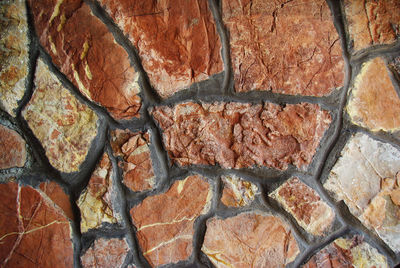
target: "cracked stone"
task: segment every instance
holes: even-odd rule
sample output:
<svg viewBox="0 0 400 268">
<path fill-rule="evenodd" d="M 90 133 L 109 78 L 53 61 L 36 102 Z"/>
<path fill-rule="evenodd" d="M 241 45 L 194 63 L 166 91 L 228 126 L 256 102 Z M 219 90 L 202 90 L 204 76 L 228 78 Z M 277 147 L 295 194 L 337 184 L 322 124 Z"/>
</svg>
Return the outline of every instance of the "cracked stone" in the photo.
<svg viewBox="0 0 400 268">
<path fill-rule="evenodd" d="M 22 167 L 25 165 L 27 157 L 26 146 L 25 140 L 15 131 L 5 126 L 0 124 L 0 169 L 6 169 L 14 167 Z"/>
<path fill-rule="evenodd" d="M 296 104 L 290 104 L 282 106 L 266 102 L 265 104 L 235 103 L 199 103 L 188 102 L 175 105 L 174 107 L 160 106 L 151 109 L 150 112 L 162 129 L 165 148 L 169 151 L 169 155 L 172 160 L 183 166 L 192 164 L 203 165 L 213 165 L 218 164 L 224 168 L 242 168 L 256 166 L 265 166 L 280 169 L 286 169 L 290 163 L 299 168 L 305 169 L 311 161 L 314 154 L 325 131 L 331 122 L 331 118 L 328 112 L 320 109 L 319 105 L 306 103 Z"/>
<path fill-rule="evenodd" d="M 35 90 L 31 99 L 23 111 L 22 114 L 35 135 L 39 140 L 46 151 L 46 155 L 53 166 L 63 172 L 70 172 L 77 171 L 80 165 L 84 160 L 91 144 L 97 133 L 97 115 L 85 105 L 81 103 L 65 88 L 62 85 L 55 75 L 49 71 L 48 67 L 39 59 L 37 66 L 35 77 Z"/>
<path fill-rule="evenodd" d="M 14 117 L 16 115 L 14 111 L 18 106 L 18 103 L 23 97 L 25 90 L 26 77 L 28 73 L 29 47 L 29 43 L 27 35 L 28 30 L 27 23 L 25 1 L 21 0 L 15 0 L 13 1 L 1 1 L 0 6 L 0 108 L 4 110 Z"/>
<path fill-rule="evenodd" d="M 368 228 L 375 231 L 394 251 L 400 252 L 400 218 L 400 151 L 391 145 L 387 143 L 380 142 L 371 138 L 365 134 L 357 133 L 348 141 L 341 153 L 341 156 L 333 168 L 324 186 L 329 191 L 336 200 L 343 200 L 349 208 L 350 212 L 355 216 Z"/>
<path fill-rule="evenodd" d="M 397 37 L 400 35 L 400 2 L 396 0 L 377 1 L 373 0 L 344 0 L 344 11 L 347 22 L 348 29 L 353 48 L 356 51 L 373 45 L 382 44 L 390 44 L 395 42 Z"/>
<path fill-rule="evenodd" d="M 69 222 L 65 215 L 51 200 L 50 196 L 41 196 L 41 194 L 29 186 L 20 186 L 13 182 L 5 184 L 0 184 L 0 191 L 2 194 L 2 202 L 0 202 L 0 243 L 0 262 L 2 267 L 73 267 L 73 247 L 71 239 Z"/>
<path fill-rule="evenodd" d="M 139 75 L 130 64 L 129 57 L 126 51 L 116 43 L 112 34 L 100 20 L 92 14 L 90 8 L 80 0 L 62 1 L 45 0 L 41 1 L 29 0 L 34 19 L 34 24 L 41 44 L 51 56 L 53 61 L 75 86 L 79 88 L 80 92 L 89 99 L 105 107 L 115 119 L 127 119 L 139 116 L 139 110 L 141 106 L 141 101 L 138 95 L 140 88 L 138 83 Z"/>
<path fill-rule="evenodd" d="M 208 79 L 211 75 L 221 72 L 223 68 L 222 59 L 220 54 L 221 44 L 211 12 L 208 7 L 208 1 L 190 0 L 159 1 L 151 0 L 126 0 L 122 1 L 110 0 L 100 0 L 100 2 L 138 50 L 144 70 L 147 72 L 150 82 L 161 97 L 166 98 L 181 90 L 190 86 L 190 84 Z"/>
<path fill-rule="evenodd" d="M 285 210 L 292 214 L 298 223 L 308 232 L 314 235 L 323 235 L 331 225 L 335 217 L 335 214 L 331 208 L 322 200 L 315 190 L 300 181 L 298 178 L 294 177 L 283 184 L 269 195 L 275 199 L 283 206 Z"/>
<path fill-rule="evenodd" d="M 143 202 L 131 209 L 132 220 L 137 229 L 137 237 L 144 256 L 153 268 L 168 263 L 175 263 L 182 260 L 186 260 L 192 253 L 193 249 L 192 244 L 194 232 L 194 223 L 197 217 L 205 213 L 209 210 L 212 194 L 208 183 L 199 176 L 189 176 L 185 180 L 177 181 L 165 193 L 145 198 Z"/>
<path fill-rule="evenodd" d="M 121 157 L 122 159 L 119 164 L 123 171 L 123 183 L 133 191 L 142 191 L 152 189 L 155 183 L 155 177 L 149 148 L 150 142 L 150 134 L 148 133 L 132 132 L 128 130 L 116 130 L 111 132 L 111 145 L 115 155 Z"/>
<path fill-rule="evenodd" d="M 245 92 L 253 90 L 270 90 L 275 93 L 295 95 L 320 96 L 329 95 L 334 89 L 343 85 L 344 73 L 344 64 L 339 37 L 334 26 L 330 10 L 327 4 L 324 0 L 265 1 L 261 0 L 222 0 L 222 7 L 223 21 L 229 31 L 232 66 L 234 74 L 235 88 L 237 92 Z"/>
<path fill-rule="evenodd" d="M 66 218 L 71 219 L 69 220 L 74 220 L 74 217 L 69 196 L 65 193 L 63 189 L 55 182 L 44 182 L 39 185 L 39 189 L 35 189 L 41 194 L 41 197 L 47 200 L 52 202 L 48 202 L 49 207 L 51 205 L 60 213 Z"/>
<path fill-rule="evenodd" d="M 122 267 L 129 250 L 129 247 L 125 239 L 116 239 L 118 238 L 107 239 L 101 238 L 96 240 L 90 248 L 86 252 L 81 258 L 82 266 L 86 268 L 92 267 L 101 268 L 115 267 L 116 268 Z"/>
<path fill-rule="evenodd" d="M 384 130 L 385 131 L 391 131 L 400 130 L 400 117 L 398 116 L 400 113 L 400 99 L 398 93 L 397 93 L 389 75 L 390 72 L 382 58 L 375 58 L 362 65 L 361 72 L 357 75 L 349 102 L 347 106 L 347 110 L 353 123 L 370 129 L 374 131 Z"/>
<path fill-rule="evenodd" d="M 239 268 L 252 267 L 284 267 L 295 259 L 299 252 L 299 249 L 292 233 L 286 224 L 278 217 L 256 213 L 244 213 L 227 219 L 213 218 L 207 220 L 207 227 L 203 245 L 201 250 L 208 256 L 211 261 L 217 268 L 224 267 L 235 267 Z"/>
<path fill-rule="evenodd" d="M 238 177 L 233 175 L 234 176 L 222 176 L 222 181 L 224 186 L 221 199 L 221 202 L 225 205 L 229 207 L 241 207 L 249 205 L 255 198 L 255 196 L 260 194 L 258 187 L 254 184 L 250 182 L 244 180 Z"/>
</svg>

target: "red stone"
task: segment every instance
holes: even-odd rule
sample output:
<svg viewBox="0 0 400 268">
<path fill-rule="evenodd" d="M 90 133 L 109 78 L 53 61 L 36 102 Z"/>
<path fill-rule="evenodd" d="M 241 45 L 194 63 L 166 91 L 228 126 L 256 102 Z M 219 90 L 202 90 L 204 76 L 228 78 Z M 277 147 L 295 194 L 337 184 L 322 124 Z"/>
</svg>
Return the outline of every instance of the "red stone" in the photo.
<svg viewBox="0 0 400 268">
<path fill-rule="evenodd" d="M 15 167 L 24 167 L 26 160 L 26 146 L 25 142 L 19 134 L 15 131 L 5 126 L 0 125 L 0 169 L 5 169 Z"/>
<path fill-rule="evenodd" d="M 59 185 L 55 182 L 47 182 L 45 183 L 40 183 L 38 191 L 41 193 L 42 197 L 48 197 L 53 202 L 53 206 L 56 210 L 65 215 L 68 219 L 73 220 L 74 220 L 74 217 L 69 197 Z"/>
<path fill-rule="evenodd" d="M 107 239 L 101 238 L 96 240 L 92 246 L 91 246 L 81 258 L 82 264 L 83 267 L 88 268 L 96 267 L 97 268 L 122 267 L 123 264 L 128 252 L 129 248 L 125 240 L 113 238 L 114 239 Z"/>
</svg>

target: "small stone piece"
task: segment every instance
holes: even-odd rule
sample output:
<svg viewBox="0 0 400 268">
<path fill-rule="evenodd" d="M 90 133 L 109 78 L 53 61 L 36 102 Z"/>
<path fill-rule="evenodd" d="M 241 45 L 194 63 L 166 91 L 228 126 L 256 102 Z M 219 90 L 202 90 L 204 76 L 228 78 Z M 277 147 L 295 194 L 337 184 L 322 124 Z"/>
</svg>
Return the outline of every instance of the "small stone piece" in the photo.
<svg viewBox="0 0 400 268">
<path fill-rule="evenodd" d="M 306 103 L 285 105 L 285 107 L 270 103 L 261 104 L 239 103 L 205 103 L 199 104 L 191 102 L 178 104 L 173 107 L 159 106 L 149 110 L 163 131 L 163 141 L 171 159 L 183 166 L 192 164 L 203 165 L 213 165 L 218 164 L 224 168 L 243 168 L 257 165 L 285 169 L 291 164 L 304 169 L 311 161 L 314 154 L 325 131 L 331 122 L 331 118 L 328 112 L 320 109 L 319 105 Z"/>
<path fill-rule="evenodd" d="M 273 216 L 266 216 L 255 213 L 248 213 L 225 219 L 212 218 L 207 221 L 207 227 L 203 245 L 201 250 L 209 257 L 211 261 L 217 268 L 224 267 L 235 267 L 239 268 L 252 267 L 284 267 L 295 259 L 299 252 L 299 249 L 295 239 L 288 227 L 284 224 L 280 218 Z"/>
<path fill-rule="evenodd" d="M 128 245 L 124 239 L 117 239 L 115 238 L 111 239 L 107 239 L 101 238 L 96 240 L 92 246 L 91 246 L 81 258 L 82 264 L 83 267 L 88 268 L 96 267 L 97 268 L 104 268 L 113 267 L 118 268 L 122 266 L 127 255 L 129 249 Z"/>
<path fill-rule="evenodd" d="M 334 219 L 335 215 L 333 211 L 320 197 L 314 190 L 302 182 L 297 178 L 291 178 L 272 193 L 269 195 L 278 201 L 285 209 L 287 211 L 292 214 L 297 221 L 305 230 L 314 235 L 322 235 L 331 225 Z"/>
<path fill-rule="evenodd" d="M 18 107 L 18 103 L 23 97 L 25 90 L 26 77 L 28 73 L 29 45 L 27 34 L 28 29 L 27 24 L 25 1 L 21 0 L 13 0 L 9 1 L 1 1 L 0 4 L 0 108 L 8 112 L 10 115 L 15 116 L 14 109 Z"/>
<path fill-rule="evenodd" d="M 84 160 L 94 137 L 97 135 L 97 115 L 85 105 L 81 103 L 66 89 L 62 85 L 56 77 L 40 59 L 36 69 L 35 84 L 36 88 L 30 101 L 23 111 L 22 114 L 35 135 L 41 142 L 46 152 L 46 155 L 53 166 L 63 172 L 70 172 L 77 171 L 80 165 Z"/>
<path fill-rule="evenodd" d="M 119 163 L 120 166 L 123 170 L 123 183 L 133 191 L 142 191 L 152 189 L 155 183 L 155 177 L 153 169 L 149 146 L 150 142 L 150 137 L 149 133 L 139 133 L 141 132 L 134 133 L 127 130 L 116 130 L 111 132 L 111 145 L 115 155 L 121 157 L 123 161 Z"/>
<path fill-rule="evenodd" d="M 99 0 L 105 9 L 120 27 L 137 49 L 144 69 L 148 74 L 151 84 L 162 98 L 166 98 L 181 90 L 190 86 L 190 84 L 208 79 L 211 75 L 221 72 L 223 68 L 221 53 L 221 44 L 211 12 L 208 7 L 208 1 L 190 0 L 167 0 L 163 1 L 147 0 Z"/>
<path fill-rule="evenodd" d="M 336 200 L 343 200 L 349 208 L 350 212 L 355 216 L 368 228 L 376 231 L 379 236 L 396 252 L 400 252 L 400 186 L 399 182 L 400 174 L 400 151 L 389 144 L 377 141 L 364 134 L 357 133 L 348 141 L 341 154 L 341 158 L 337 161 L 324 185 L 324 187 L 332 193 Z"/>
<path fill-rule="evenodd" d="M 396 41 L 396 39 L 400 34 L 400 2 L 396 0 L 374 1 L 376 0 L 344 0 L 344 9 L 348 26 L 348 29 L 353 46 L 355 51 L 377 44 L 390 44 Z"/>
<path fill-rule="evenodd" d="M 21 136 L 15 131 L 7 127 L 0 124 L 0 169 L 6 169 L 14 167 L 23 167 L 25 164 L 27 156 L 26 149 L 26 145 L 25 140 L 23 140 Z"/>
<path fill-rule="evenodd" d="M 260 194 L 258 187 L 254 184 L 250 182 L 244 180 L 235 176 L 222 176 L 222 179 L 224 186 L 221 199 L 221 202 L 225 205 L 229 207 L 241 207 L 249 205 L 254 199 L 256 195 Z"/>
<path fill-rule="evenodd" d="M 175 182 L 168 191 L 162 194 L 145 198 L 142 203 L 131 209 L 132 220 L 137 229 L 137 237 L 144 256 L 148 261 L 152 267 L 154 267 L 169 263 L 175 263 L 182 260 L 186 260 L 193 252 L 192 243 L 194 231 L 193 225 L 197 217 L 205 213 L 209 210 L 211 195 L 209 184 L 198 176 L 190 176 L 184 180 Z"/>
</svg>

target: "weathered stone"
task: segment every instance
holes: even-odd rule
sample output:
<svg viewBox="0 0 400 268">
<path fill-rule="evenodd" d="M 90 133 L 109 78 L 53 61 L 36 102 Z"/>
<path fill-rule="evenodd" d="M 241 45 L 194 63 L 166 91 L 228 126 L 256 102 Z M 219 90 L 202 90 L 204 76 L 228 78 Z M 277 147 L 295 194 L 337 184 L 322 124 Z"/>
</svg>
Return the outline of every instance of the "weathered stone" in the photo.
<svg viewBox="0 0 400 268">
<path fill-rule="evenodd" d="M 221 200 L 223 204 L 229 207 L 240 207 L 248 205 L 253 201 L 256 195 L 260 194 L 258 187 L 254 184 L 250 182 L 244 180 L 235 176 L 222 176 L 223 186 L 224 184 Z"/>
<path fill-rule="evenodd" d="M 375 44 L 389 44 L 395 42 L 397 37 L 400 35 L 400 2 L 396 0 L 374 1 L 376 0 L 344 0 L 344 9 L 346 17 L 348 29 L 354 50 L 359 50 Z"/>
<path fill-rule="evenodd" d="M 92 268 L 92 267 L 101 268 L 115 267 L 116 268 L 122 267 L 122 266 L 127 255 L 129 249 L 128 245 L 124 239 L 117 239 L 115 238 L 111 239 L 107 239 L 101 238 L 96 240 L 92 246 L 91 246 L 81 258 L 82 264 L 83 267 Z"/>
<path fill-rule="evenodd" d="M 337 239 L 317 253 L 304 265 L 301 267 L 308 268 L 337 267 L 373 267 L 388 268 L 389 266 L 385 257 L 367 243 L 362 241 L 362 237 L 356 236 L 350 239 L 344 238 Z"/>
<path fill-rule="evenodd" d="M 15 116 L 14 110 L 18 105 L 18 101 L 22 99 L 25 89 L 26 77 L 28 73 L 28 61 L 29 57 L 28 52 L 29 48 L 28 45 L 29 43 L 27 35 L 27 23 L 25 1 L 21 0 L 15 0 L 11 1 L 1 1 L 0 4 L 0 108 Z"/>
<path fill-rule="evenodd" d="M 15 131 L 7 127 L 0 124 L 0 169 L 5 169 L 15 167 L 23 167 L 25 164 L 27 156 L 26 149 L 26 143 L 19 134 Z"/>
<path fill-rule="evenodd" d="M 123 159 L 119 164 L 123 171 L 123 183 L 133 191 L 142 191 L 152 189 L 155 183 L 155 177 L 153 169 L 149 146 L 150 142 L 150 137 L 149 133 L 139 133 L 141 132 L 134 133 L 127 130 L 116 130 L 111 132 L 111 145 L 115 155 L 119 156 Z"/>
<path fill-rule="evenodd" d="M 295 239 L 288 227 L 284 224 L 280 218 L 273 216 L 266 216 L 255 213 L 248 213 L 225 219 L 213 218 L 207 221 L 207 227 L 203 245 L 201 250 L 205 253 L 216 267 L 235 267 L 239 268 L 252 267 L 283 267 L 294 260 L 299 252 L 299 249 Z"/>
<path fill-rule="evenodd" d="M 357 76 L 353 87 L 352 94 L 347 107 L 347 110 L 353 122 L 358 125 L 369 128 L 374 131 L 384 130 L 389 131 L 400 130 L 400 99 L 396 91 L 389 75 L 389 71 L 386 66 L 384 60 L 381 58 L 376 58 L 364 64 L 360 72 Z"/>
<path fill-rule="evenodd" d="M 318 105 L 305 103 L 297 104 L 289 104 L 284 107 L 272 103 L 258 104 L 253 105 L 249 103 L 204 103 L 200 104 L 190 102 L 178 104 L 174 107 L 160 106 L 153 108 L 150 112 L 163 130 L 163 141 L 171 159 L 181 165 L 197 164 L 210 165 L 218 164 L 224 168 L 239 168 L 250 167 L 255 165 L 286 169 L 290 163 L 300 168 L 304 168 L 310 163 L 324 133 L 331 121 L 331 117 L 327 111 L 321 110 Z"/>
<path fill-rule="evenodd" d="M 39 193 L 29 186 L 22 187 L 12 182 L 5 184 L 0 184 L 0 191 L 2 194 L 2 200 L 0 204 L 0 262 L 2 267 L 73 267 L 73 252 L 72 243 L 70 240 L 70 229 L 68 220 L 47 197 L 43 198 Z"/>
<path fill-rule="evenodd" d="M 273 92 L 294 95 L 303 95 L 320 96 L 329 95 L 333 89 L 342 86 L 344 77 L 344 65 L 339 37 L 334 26 L 328 5 L 324 0 L 267 1 L 259 0 L 222 0 L 222 7 L 223 20 L 229 31 L 232 63 L 236 92 L 246 92 L 252 90 L 269 90 Z"/>
<path fill-rule="evenodd" d="M 42 198 L 46 199 L 47 200 L 52 202 L 48 202 L 48 206 L 52 205 L 56 211 L 57 210 L 60 213 L 66 218 L 73 220 L 74 218 L 70 200 L 68 196 L 60 186 L 55 182 L 44 182 L 39 185 L 39 189 L 36 190 L 41 194 Z"/>
<path fill-rule="evenodd" d="M 212 15 L 208 7 L 208 1 L 190 0 L 167 0 L 163 1 L 131 0 L 118 1 L 114 0 L 99 0 L 104 5 L 106 10 L 121 28 L 138 50 L 142 64 L 149 77 L 151 83 L 161 97 L 166 98 L 178 91 L 188 87 L 191 83 L 205 80 L 211 75 L 221 72 L 223 68 L 222 59 L 220 54 L 221 44 Z"/>
<path fill-rule="evenodd" d="M 291 178 L 269 195 L 278 201 L 283 206 L 285 210 L 292 214 L 299 224 L 307 231 L 314 235 L 322 235 L 331 225 L 334 219 L 335 215 L 333 211 L 320 197 L 314 190 L 302 182 L 297 178 Z"/>
<path fill-rule="evenodd" d="M 334 166 L 324 186 L 327 190 L 331 191 L 336 200 L 343 200 L 349 208 L 350 212 L 355 216 L 368 228 L 376 231 L 379 236 L 396 252 L 400 251 L 400 181 L 400 151 L 389 144 L 377 141 L 364 134 L 358 133 L 353 136 L 348 142 L 341 153 L 341 157 Z"/>
<path fill-rule="evenodd" d="M 105 107 L 115 119 L 125 119 L 139 116 L 138 112 L 141 106 L 141 101 L 138 95 L 140 88 L 138 82 L 139 76 L 131 66 L 128 55 L 124 49 L 116 43 L 113 36 L 102 22 L 92 14 L 90 8 L 80 0 L 65 1 L 61 0 L 45 0 L 41 1 L 29 0 L 34 19 L 35 28 L 41 43 L 51 56 L 53 61 L 60 69 L 79 89 L 83 95 Z"/>
<path fill-rule="evenodd" d="M 63 172 L 70 172 L 78 170 L 79 165 L 84 161 L 92 140 L 97 134 L 97 115 L 85 105 L 79 102 L 68 90 L 64 88 L 55 75 L 51 73 L 46 65 L 39 59 L 37 66 L 35 80 L 35 90 L 31 99 L 28 104 L 24 109 L 22 114 L 35 135 L 40 141 L 46 152 L 46 155 L 53 166 Z"/>
<path fill-rule="evenodd" d="M 211 197 L 211 192 L 208 183 L 198 176 L 190 176 L 184 180 L 175 182 L 168 191 L 162 194 L 145 198 L 142 203 L 131 209 L 132 220 L 137 229 L 137 237 L 141 248 L 145 257 L 153 267 L 169 263 L 175 263 L 181 260 L 185 260 L 191 255 L 193 250 L 192 245 L 194 230 L 193 226 L 194 222 L 199 215 L 206 213 L 209 209 Z"/>
</svg>

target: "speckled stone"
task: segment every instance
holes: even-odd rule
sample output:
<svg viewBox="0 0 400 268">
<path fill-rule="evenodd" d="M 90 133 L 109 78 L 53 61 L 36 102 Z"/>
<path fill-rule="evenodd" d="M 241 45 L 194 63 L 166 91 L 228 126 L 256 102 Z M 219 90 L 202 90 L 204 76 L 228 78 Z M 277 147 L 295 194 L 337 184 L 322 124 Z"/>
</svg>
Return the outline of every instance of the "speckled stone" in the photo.
<svg viewBox="0 0 400 268">
<path fill-rule="evenodd" d="M 0 124 L 0 169 L 6 169 L 14 167 L 22 167 L 25 165 L 27 157 L 26 146 L 25 140 L 15 131 L 5 126 Z"/>
<path fill-rule="evenodd" d="M 129 248 L 127 242 L 123 239 L 119 239 L 115 238 L 109 239 L 101 238 L 96 240 L 95 240 L 93 244 L 86 252 L 81 258 L 82 266 L 85 268 L 90 268 L 94 267 L 99 268 L 108 268 L 112 267 L 117 268 L 121 268 L 128 253 Z"/>
<path fill-rule="evenodd" d="M 236 176 L 232 175 L 233 176 L 222 176 L 223 188 L 221 202 L 225 205 L 229 207 L 241 207 L 249 205 L 255 198 L 255 196 L 260 194 L 258 187 L 254 184 L 240 178 Z"/>
</svg>

